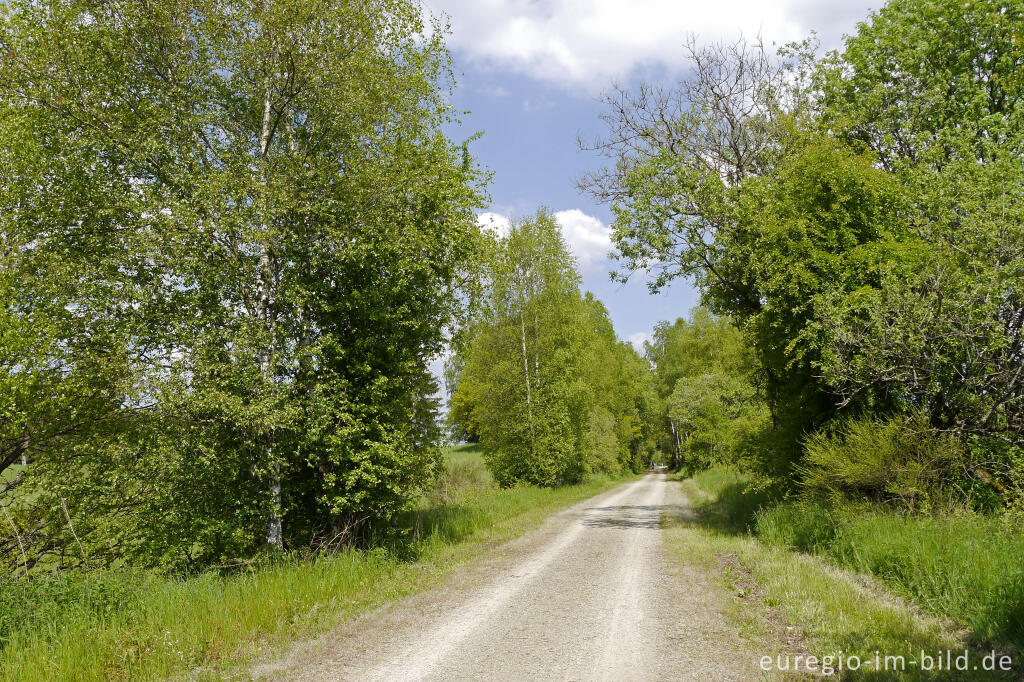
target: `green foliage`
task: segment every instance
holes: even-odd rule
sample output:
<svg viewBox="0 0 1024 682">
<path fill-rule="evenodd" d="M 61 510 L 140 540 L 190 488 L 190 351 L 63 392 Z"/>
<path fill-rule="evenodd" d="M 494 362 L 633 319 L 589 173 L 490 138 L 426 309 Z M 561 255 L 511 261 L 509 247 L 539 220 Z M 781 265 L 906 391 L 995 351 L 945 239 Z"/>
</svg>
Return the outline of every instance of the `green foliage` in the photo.
<svg viewBox="0 0 1024 682">
<path fill-rule="evenodd" d="M 996 519 L 976 515 L 952 516 L 907 516 L 882 512 L 866 512 L 844 507 L 825 508 L 815 504 L 801 503 L 765 509 L 758 514 L 755 532 L 765 543 L 822 555 L 839 565 L 876 576 L 897 593 L 936 613 L 970 627 L 975 636 L 984 641 L 1024 644 L 1024 575 L 1021 571 L 1019 557 L 1024 550 L 1024 540 L 1018 530 L 1009 530 Z"/>
<path fill-rule="evenodd" d="M 477 318 L 467 333 L 466 349 L 451 368 L 458 369 L 449 417 L 462 432 L 478 432 L 489 468 L 501 486 L 522 482 L 550 487 L 575 482 L 593 473 L 613 474 L 646 466 L 644 444 L 648 436 L 644 428 L 654 398 L 649 369 L 630 346 L 617 340 L 606 310 L 592 295 L 580 296 L 580 278 L 553 216 L 542 210 L 534 218 L 514 224 L 509 235 L 497 242 L 488 269 L 488 286 Z"/>
<path fill-rule="evenodd" d="M 910 203 L 900 216 L 909 229 L 885 264 L 882 280 L 852 299 L 833 298 L 821 301 L 820 328 L 827 341 L 820 369 L 842 403 L 875 409 L 915 407 L 926 412 L 933 427 L 989 452 L 974 458 L 973 467 L 1001 487 L 1019 490 L 1024 474 L 1006 455 L 1006 445 L 1024 443 L 1024 395 L 1020 390 L 1024 322 L 1021 283 L 1024 279 L 1024 173 L 1018 161 L 1024 145 L 1020 72 L 1024 59 L 1020 46 L 1024 12 L 1017 4 L 997 1 L 901 0 L 872 15 L 847 42 L 844 52 L 824 60 L 819 76 L 824 105 L 821 122 L 850 144 L 869 149 L 898 182 Z"/>
<path fill-rule="evenodd" d="M 911 512 L 930 511 L 934 504 L 940 508 L 964 501 L 958 489 L 966 470 L 966 460 L 963 446 L 949 435 L 932 432 L 924 415 L 908 420 L 900 418 L 884 419 L 863 418 L 850 420 L 829 430 L 824 430 L 808 437 L 805 444 L 805 458 L 800 470 L 802 488 L 812 496 L 822 497 L 836 503 L 852 500 L 891 504 Z"/>
<path fill-rule="evenodd" d="M 656 390 L 656 381 L 649 363 L 636 352 L 632 345 L 617 339 L 606 308 L 588 291 L 584 296 L 590 330 L 587 382 L 591 388 L 592 402 L 589 412 L 587 439 L 593 461 L 590 470 L 611 474 L 623 471 L 640 472 L 652 463 L 658 426 L 657 421 L 660 404 Z"/>
<path fill-rule="evenodd" d="M 657 425 L 663 449 L 672 453 L 672 466 L 697 471 L 716 463 L 735 462 L 747 452 L 746 443 L 766 428 L 767 413 L 753 373 L 755 358 L 740 331 L 726 319 L 716 317 L 705 309 L 698 307 L 692 311 L 689 319 L 679 318 L 673 324 L 659 323 L 646 349 L 646 357 L 654 364 L 657 388 L 661 398 Z"/>
<path fill-rule="evenodd" d="M 401 510 L 430 479 L 437 465 L 435 411 L 426 367 L 465 308 L 458 286 L 469 279 L 481 244 L 473 216 L 482 176 L 441 128 L 453 118 L 448 96 L 451 75 L 442 26 L 426 26 L 418 4 L 401 0 L 369 4 L 344 0 L 211 3 L 188 0 L 163 3 L 7 2 L 0 13 L 0 188 L 0 397 L 0 469 L 25 454 L 31 464 L 22 488 L 34 490 L 34 509 L 10 500 L 23 531 L 40 528 L 25 567 L 13 542 L 0 545 L 4 570 L 78 562 L 84 553 L 94 565 L 124 559 L 143 565 L 193 569 L 230 558 L 321 542 Z"/>
<path fill-rule="evenodd" d="M 775 425 L 789 445 L 781 460 L 764 462 L 764 469 L 783 476 L 790 472 L 791 462 L 798 454 L 798 440 L 835 414 L 835 403 L 818 370 L 827 341 L 816 325 L 822 301 L 856 297 L 863 289 L 877 285 L 882 264 L 913 256 L 915 251 L 893 244 L 903 229 L 899 220 L 901 201 L 898 187 L 865 156 L 854 154 L 829 140 L 807 139 L 797 154 L 781 163 L 772 175 L 751 180 L 742 202 L 742 228 L 721 238 L 741 261 L 742 279 L 752 287 L 751 295 L 762 302 L 756 310 L 738 311 L 738 320 L 754 345 L 765 380 L 765 390 L 775 418 Z M 729 311 L 726 291 L 709 287 L 708 297 Z"/>
<path fill-rule="evenodd" d="M 739 329 L 728 320 L 714 316 L 704 307 L 698 307 L 690 312 L 689 318 L 679 318 L 673 323 L 661 322 L 655 325 L 653 336 L 646 349 L 646 357 L 654 364 L 660 392 L 669 395 L 681 378 L 697 376 L 706 373 L 717 373 L 732 375 L 750 372 L 754 365 L 754 357 L 745 342 Z"/>
<path fill-rule="evenodd" d="M 489 273 L 490 286 L 460 377 L 460 392 L 464 383 L 467 391 L 453 402 L 471 401 L 473 418 L 478 429 L 489 467 L 498 482 L 505 486 L 520 481 L 549 486 L 580 480 L 585 471 L 582 445 L 588 396 L 584 378 L 584 311 L 578 291 L 579 279 L 553 217 L 540 212 L 535 219 L 516 224 L 507 238 L 498 245 Z"/>
<path fill-rule="evenodd" d="M 989 161 L 1002 154 L 1001 149 L 1021 143 L 1023 111 L 1020 106 L 1024 93 L 1020 73 L 1024 60 L 1021 39 L 1024 11 L 1018 3 L 1006 0 L 893 0 L 859 24 L 857 32 L 846 39 L 843 51 L 824 60 L 817 77 L 822 81 L 824 122 L 845 137 L 872 148 L 885 168 L 894 169 L 919 164 L 944 164 L 956 159 L 981 159 Z"/>
<path fill-rule="evenodd" d="M 719 373 L 706 373 L 679 379 L 668 399 L 668 414 L 674 428 L 681 433 L 680 437 L 685 447 L 683 462 L 691 470 L 698 470 L 719 463 L 726 463 L 735 458 L 743 435 L 756 428 L 759 416 L 764 416 L 756 400 L 755 389 L 744 376 Z"/>
<path fill-rule="evenodd" d="M 1005 447 L 1024 444 L 1024 394 L 1020 369 L 1024 342 L 1024 194 L 1021 43 L 1024 14 L 1018 5 L 1000 0 L 893 0 L 861 24 L 842 50 L 816 61 L 809 43 L 788 46 L 772 56 L 761 46 L 744 43 L 691 48 L 692 75 L 672 89 L 645 87 L 610 100 L 609 138 L 597 146 L 615 162 L 583 184 L 613 206 L 613 240 L 628 269 L 655 269 L 655 290 L 676 277 L 694 277 L 706 307 L 736 322 L 754 351 L 774 433 L 763 439 L 759 470 L 786 481 L 794 478 L 805 438 L 839 417 L 854 414 L 887 415 L 924 411 L 930 429 L 989 452 L 975 459 L 994 489 L 1020 490 L 1023 478 Z"/>
</svg>

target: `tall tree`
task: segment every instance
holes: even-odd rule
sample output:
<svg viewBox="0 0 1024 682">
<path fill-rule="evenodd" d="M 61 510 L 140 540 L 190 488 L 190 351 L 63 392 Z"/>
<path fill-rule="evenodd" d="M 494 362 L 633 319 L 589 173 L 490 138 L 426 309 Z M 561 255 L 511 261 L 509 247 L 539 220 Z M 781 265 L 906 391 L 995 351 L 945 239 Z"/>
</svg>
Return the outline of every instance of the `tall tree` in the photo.
<svg viewBox="0 0 1024 682">
<path fill-rule="evenodd" d="M 624 470 L 638 471 L 654 459 L 651 425 L 657 402 L 650 367 L 630 345 L 617 339 L 606 308 L 589 292 L 581 296 L 575 262 L 552 215 L 542 209 L 534 217 L 514 224 L 508 236 L 497 240 L 490 262 L 482 304 L 459 357 L 451 363 L 454 386 L 449 418 L 462 430 L 478 434 L 489 466 L 503 486 L 519 482 L 549 486 L 575 482 L 592 473 L 616 474 Z"/>
<path fill-rule="evenodd" d="M 485 457 L 500 484 L 522 481 L 548 486 L 578 480 L 587 470 L 582 441 L 590 397 L 585 379 L 586 329 L 585 312 L 579 292 L 579 276 L 555 219 L 543 210 L 533 218 L 514 224 L 508 236 L 500 241 L 488 270 L 488 290 L 473 332 L 460 383 L 472 391 L 473 416 L 485 450 Z"/>
<path fill-rule="evenodd" d="M 823 124 L 850 145 L 866 147 L 899 181 L 911 200 L 902 218 L 919 252 L 912 268 L 887 268 L 883 285 L 848 301 L 831 297 L 822 303 L 822 330 L 830 342 L 821 373 L 835 386 L 843 404 L 914 406 L 926 412 L 932 427 L 967 440 L 978 459 L 971 465 L 983 479 L 1003 478 L 1002 490 L 1024 487 L 1018 452 L 1024 445 L 1024 257 L 1024 89 L 1020 74 L 1024 66 L 1024 6 L 1003 0 L 894 0 L 863 22 L 841 52 L 826 58 L 819 73 Z"/>
<path fill-rule="evenodd" d="M 633 91 L 616 90 L 606 97 L 608 136 L 591 145 L 610 161 L 607 167 L 582 179 L 579 187 L 611 205 L 615 218 L 611 234 L 626 277 L 638 269 L 655 273 L 649 285 L 655 292 L 678 277 L 692 278 L 702 290 L 706 307 L 744 327 L 760 328 L 765 334 L 752 333 L 749 337 L 762 360 L 764 381 L 780 425 L 791 433 L 790 450 L 794 449 L 802 431 L 820 420 L 829 407 L 817 391 L 802 389 L 815 375 L 806 361 L 793 366 L 787 356 L 777 354 L 770 320 L 761 326 L 751 321 L 766 312 L 783 311 L 766 298 L 762 280 L 767 271 L 763 260 L 751 260 L 752 244 L 759 234 L 748 226 L 749 189 L 759 178 L 769 178 L 805 143 L 797 125 L 813 113 L 814 103 L 808 90 L 814 65 L 812 42 L 802 42 L 773 53 L 764 44 L 745 41 L 698 46 L 693 39 L 685 47 L 692 75 L 669 88 L 643 84 Z"/>
<path fill-rule="evenodd" d="M 12 408 L 2 442 L 27 442 L 41 490 L 62 490 L 74 514 L 110 503 L 132 518 L 124 536 L 151 561 L 201 561 L 265 545 L 276 548 L 342 533 L 362 521 L 389 516 L 428 477 L 432 459 L 423 436 L 424 368 L 463 304 L 456 288 L 479 245 L 471 210 L 477 203 L 480 177 L 463 151 L 440 132 L 452 116 L 446 95 L 451 79 L 442 26 L 425 27 L 420 5 L 404 0 L 368 3 L 346 0 L 230 2 L 179 0 L 161 4 L 122 0 L 112 2 L 7 3 L 0 22 L 0 205 L 5 273 L 32 287 L 22 296 L 5 298 L 6 325 L 31 325 L 40 332 L 34 348 L 16 347 L 5 334 L 5 380 L 37 388 Z M 102 447 L 83 445 L 84 430 L 102 423 Z M 61 438 L 35 437 L 28 425 L 42 422 Z M 68 395 L 82 415 L 60 414 L 61 395 Z"/>
</svg>

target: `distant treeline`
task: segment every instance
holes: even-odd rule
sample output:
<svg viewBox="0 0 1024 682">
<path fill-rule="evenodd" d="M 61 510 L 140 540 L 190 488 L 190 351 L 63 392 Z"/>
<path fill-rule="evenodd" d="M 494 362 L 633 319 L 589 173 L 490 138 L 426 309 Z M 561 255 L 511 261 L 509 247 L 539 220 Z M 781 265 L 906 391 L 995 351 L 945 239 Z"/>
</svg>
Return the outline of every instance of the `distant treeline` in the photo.
<svg viewBox="0 0 1024 682">
<path fill-rule="evenodd" d="M 589 293 L 582 294 L 575 262 L 552 215 L 542 210 L 532 218 L 513 223 L 507 236 L 495 238 L 487 264 L 481 294 L 473 320 L 464 328 L 458 350 L 449 363 L 447 377 L 452 395 L 449 419 L 458 437 L 481 441 L 486 462 L 499 484 L 527 483 L 548 486 L 578 482 L 591 473 L 639 472 L 654 462 L 659 401 L 650 366 L 629 343 L 618 341 L 605 307 Z"/>
</svg>

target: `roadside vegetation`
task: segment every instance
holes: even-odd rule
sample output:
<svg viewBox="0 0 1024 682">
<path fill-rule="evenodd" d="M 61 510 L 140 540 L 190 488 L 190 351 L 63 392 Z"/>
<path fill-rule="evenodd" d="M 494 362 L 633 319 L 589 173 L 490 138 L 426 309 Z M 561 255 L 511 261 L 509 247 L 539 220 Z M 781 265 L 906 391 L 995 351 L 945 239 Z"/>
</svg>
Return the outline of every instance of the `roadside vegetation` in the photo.
<svg viewBox="0 0 1024 682">
<path fill-rule="evenodd" d="M 985 537 L 976 531 L 998 532 L 996 519 L 939 520 L 839 510 L 809 514 L 801 503 L 763 508 L 764 494 L 750 489 L 750 476 L 717 466 L 682 482 L 683 489 L 698 516 L 690 518 L 669 515 L 665 521 L 666 542 L 676 562 L 699 562 L 718 577 L 734 596 L 729 615 L 747 637 L 763 647 L 764 655 L 789 657 L 815 655 L 819 662 L 829 655 L 836 679 L 981 680 L 1015 679 L 1012 672 L 983 670 L 985 655 L 1010 656 L 1016 671 L 1021 649 L 1008 641 L 1015 638 L 995 633 L 1008 624 L 1007 604 L 1021 603 L 1019 588 L 1004 589 L 1013 582 L 1013 562 L 1020 556 L 1021 542 L 1006 539 L 984 550 Z M 935 657 L 941 650 L 959 655 L 968 650 L 971 669 L 965 671 L 920 671 L 920 652 Z M 888 672 L 875 669 L 876 651 L 919 663 L 902 665 L 895 660 Z M 857 671 L 839 670 L 838 656 L 869 662 Z M 773 668 L 764 679 L 807 679 L 806 669 L 799 675 Z M 794 539 L 794 529 L 805 537 Z M 828 546 L 820 540 L 831 535 Z"/>
<path fill-rule="evenodd" d="M 607 166 L 583 178 L 579 187 L 612 206 L 614 240 L 623 280 L 639 269 L 649 273 L 652 292 L 681 277 L 699 285 L 703 305 L 675 323 L 659 325 L 645 352 L 654 367 L 659 402 L 653 438 L 675 467 L 706 485 L 727 469 L 742 474 L 708 493 L 731 527 L 752 536 L 730 540 L 749 565 L 763 567 L 795 549 L 872 577 L 896 595 L 967 629 L 976 642 L 1019 647 L 1024 643 L 1024 579 L 1018 559 L 1024 544 L 1024 196 L 1024 8 L 1002 0 L 892 0 L 861 22 L 838 50 L 821 56 L 813 38 L 776 48 L 760 42 L 688 43 L 688 76 L 676 83 L 614 89 L 605 97 L 607 133 L 586 146 L 606 156 Z M 888 624 L 852 614 L 865 636 L 843 643 L 859 645 L 892 635 Z M 768 571 L 751 569 L 770 584 L 781 585 Z M 774 549 L 762 559 L 752 555 L 765 545 Z"/>
<path fill-rule="evenodd" d="M 888 513 L 870 508 L 834 508 L 804 503 L 793 503 L 762 509 L 755 518 L 753 533 L 767 544 L 819 555 L 838 565 L 876 577 L 895 593 L 915 602 L 930 612 L 953 620 L 968 629 L 981 641 L 1024 647 L 1024 580 L 1019 561 L 1024 554 L 1024 536 L 1009 532 L 1002 520 L 981 515 L 919 516 Z"/>
<path fill-rule="evenodd" d="M 314 555 L 292 554 L 177 579 L 154 571 L 110 569 L 87 572 L 63 572 L 0 583 L 0 681 L 63 680 L 156 679 L 183 673 L 201 679 L 218 679 L 235 668 L 273 653 L 297 638 L 312 635 L 405 594 L 430 587 L 467 561 L 539 524 L 551 513 L 608 489 L 620 480 L 593 476 L 585 484 L 555 488 L 521 487 L 499 488 L 491 480 L 476 448 L 446 448 L 444 470 L 437 482 L 414 507 L 378 533 L 365 549 L 350 548 Z"/>
</svg>

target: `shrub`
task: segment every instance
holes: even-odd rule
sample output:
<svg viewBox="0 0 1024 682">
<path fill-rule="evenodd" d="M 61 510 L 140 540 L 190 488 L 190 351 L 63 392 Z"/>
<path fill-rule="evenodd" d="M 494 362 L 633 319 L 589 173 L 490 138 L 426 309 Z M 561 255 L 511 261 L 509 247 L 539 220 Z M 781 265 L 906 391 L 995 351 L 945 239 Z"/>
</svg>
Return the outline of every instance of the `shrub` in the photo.
<svg viewBox="0 0 1024 682">
<path fill-rule="evenodd" d="M 952 500 L 955 484 L 963 471 L 964 453 L 962 446 L 953 438 L 930 429 L 924 416 L 916 415 L 908 420 L 896 418 L 884 420 L 866 418 L 849 420 L 833 430 L 820 431 L 805 439 L 805 461 L 799 469 L 800 484 L 810 497 L 836 502 L 847 500 L 864 500 L 897 505 L 912 511 L 927 511 L 938 501 L 948 502 Z"/>
</svg>

